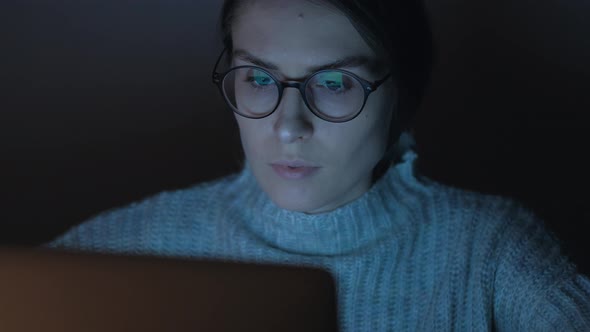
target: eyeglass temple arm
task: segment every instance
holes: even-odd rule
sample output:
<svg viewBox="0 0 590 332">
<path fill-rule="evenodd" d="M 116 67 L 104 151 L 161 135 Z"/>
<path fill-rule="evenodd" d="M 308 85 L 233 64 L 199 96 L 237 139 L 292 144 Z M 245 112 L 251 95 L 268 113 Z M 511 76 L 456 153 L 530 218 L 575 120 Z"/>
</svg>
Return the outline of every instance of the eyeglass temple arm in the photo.
<svg viewBox="0 0 590 332">
<path fill-rule="evenodd" d="M 368 91 L 372 92 L 374 91 L 381 85 L 390 78 L 392 74 L 390 71 L 385 77 L 370 84 Z"/>
<path fill-rule="evenodd" d="M 220 82 L 220 78 L 219 75 L 221 74 L 216 71 L 219 64 L 221 60 L 227 49 L 228 48 L 224 48 L 221 53 L 217 59 L 214 67 L 212 73 L 212 79 L 213 83 L 217 84 Z"/>
</svg>

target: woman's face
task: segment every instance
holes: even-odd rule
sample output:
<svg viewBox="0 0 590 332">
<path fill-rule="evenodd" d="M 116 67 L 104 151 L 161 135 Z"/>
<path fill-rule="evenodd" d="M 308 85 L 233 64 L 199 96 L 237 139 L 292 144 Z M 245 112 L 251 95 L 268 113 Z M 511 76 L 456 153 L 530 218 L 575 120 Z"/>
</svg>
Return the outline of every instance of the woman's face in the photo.
<svg viewBox="0 0 590 332">
<path fill-rule="evenodd" d="M 260 119 L 251 119 L 236 115 L 246 159 L 260 186 L 278 206 L 285 209 L 313 214 L 330 211 L 357 198 L 367 191 L 371 184 L 372 170 L 385 151 L 393 102 L 389 80 L 370 96 L 361 114 L 353 120 L 342 123 L 331 123 L 316 117 L 306 106 L 299 91 L 293 88 L 286 88 L 278 108 L 270 116 Z M 349 71 L 370 82 L 383 78 L 387 73 L 386 68 L 379 68 L 376 56 L 345 16 L 334 9 L 306 1 L 280 0 L 258 0 L 249 2 L 239 12 L 232 26 L 233 48 L 233 66 L 266 64 L 266 68 L 278 79 L 285 81 L 302 81 L 313 72 L 314 68 L 349 57 L 369 58 L 368 63 L 360 62 L 338 68 Z"/>
</svg>

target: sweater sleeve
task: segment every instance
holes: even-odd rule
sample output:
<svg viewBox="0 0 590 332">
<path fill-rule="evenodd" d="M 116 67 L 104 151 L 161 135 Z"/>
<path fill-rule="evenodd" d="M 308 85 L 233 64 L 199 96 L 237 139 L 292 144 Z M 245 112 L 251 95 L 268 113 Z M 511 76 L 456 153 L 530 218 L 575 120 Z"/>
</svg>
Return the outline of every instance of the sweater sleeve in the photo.
<svg viewBox="0 0 590 332">
<path fill-rule="evenodd" d="M 519 208 L 507 221 L 494 282 L 494 320 L 497 331 L 590 331 L 590 280 L 577 272 L 575 267 L 561 252 L 559 241 L 546 229 L 541 221 L 523 208 Z"/>
</svg>

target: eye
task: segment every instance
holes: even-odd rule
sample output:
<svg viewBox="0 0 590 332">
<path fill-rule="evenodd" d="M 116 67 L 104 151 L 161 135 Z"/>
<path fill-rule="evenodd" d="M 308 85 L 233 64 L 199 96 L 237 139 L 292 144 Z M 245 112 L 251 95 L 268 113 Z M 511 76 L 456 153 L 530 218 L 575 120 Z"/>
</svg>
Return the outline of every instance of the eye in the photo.
<svg viewBox="0 0 590 332">
<path fill-rule="evenodd" d="M 323 88 L 327 89 L 331 92 L 338 93 L 342 93 L 347 91 L 350 87 L 350 80 L 347 75 L 340 72 L 325 72 L 317 75 L 317 76 L 314 80 L 314 88 Z"/>
<path fill-rule="evenodd" d="M 253 83 L 251 84 L 255 86 L 264 87 L 273 84 L 274 84 L 274 80 L 269 75 L 264 72 L 260 70 L 252 69 L 254 70 L 251 70 L 247 77 L 247 81 Z"/>
</svg>

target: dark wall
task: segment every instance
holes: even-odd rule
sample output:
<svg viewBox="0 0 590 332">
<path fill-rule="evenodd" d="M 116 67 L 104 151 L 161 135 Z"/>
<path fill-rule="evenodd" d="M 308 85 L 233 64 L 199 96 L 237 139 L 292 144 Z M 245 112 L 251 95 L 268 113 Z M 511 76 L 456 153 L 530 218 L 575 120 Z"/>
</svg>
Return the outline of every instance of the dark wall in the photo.
<svg viewBox="0 0 590 332">
<path fill-rule="evenodd" d="M 50 1 L 14 0 L 1 2 L 1 48 L 0 155 L 2 166 L 0 244 L 34 245 L 43 242 L 96 213 L 165 190 L 183 187 L 235 171 L 239 148 L 235 124 L 210 80 L 210 70 L 221 48 L 216 29 L 220 1 L 145 0 L 141 1 Z M 589 139 L 590 73 L 589 2 L 577 1 L 507 1 L 429 0 L 439 58 L 429 93 L 417 120 L 416 131 L 424 172 L 437 180 L 475 190 L 515 197 L 534 209 L 563 240 L 565 249 L 584 271 L 589 271 L 587 231 L 590 220 L 587 146 Z"/>
<path fill-rule="evenodd" d="M 165 189 L 177 188 L 225 174 L 236 168 L 237 138 L 231 114 L 224 107 L 216 89 L 211 82 L 211 68 L 222 46 L 215 31 L 219 1 L 150 0 L 146 1 L 47 1 L 19 0 L 2 3 L 4 45 L 1 68 L 4 97 L 1 102 L 2 157 L 2 199 L 3 203 L 0 241 L 4 243 L 36 243 L 56 235 L 67 227 L 109 207 L 121 205 Z"/>
<path fill-rule="evenodd" d="M 429 175 L 444 182 L 481 191 L 512 196 L 531 207 L 563 241 L 565 249 L 586 273 L 590 272 L 588 234 L 590 219 L 590 182 L 588 154 L 590 139 L 590 37 L 589 2 L 548 0 L 531 2 L 519 0 L 481 1 L 454 0 L 440 1 L 430 0 L 430 4 L 439 48 L 439 64 L 435 72 L 433 85 L 420 116 L 416 127 L 424 168 Z"/>
</svg>

